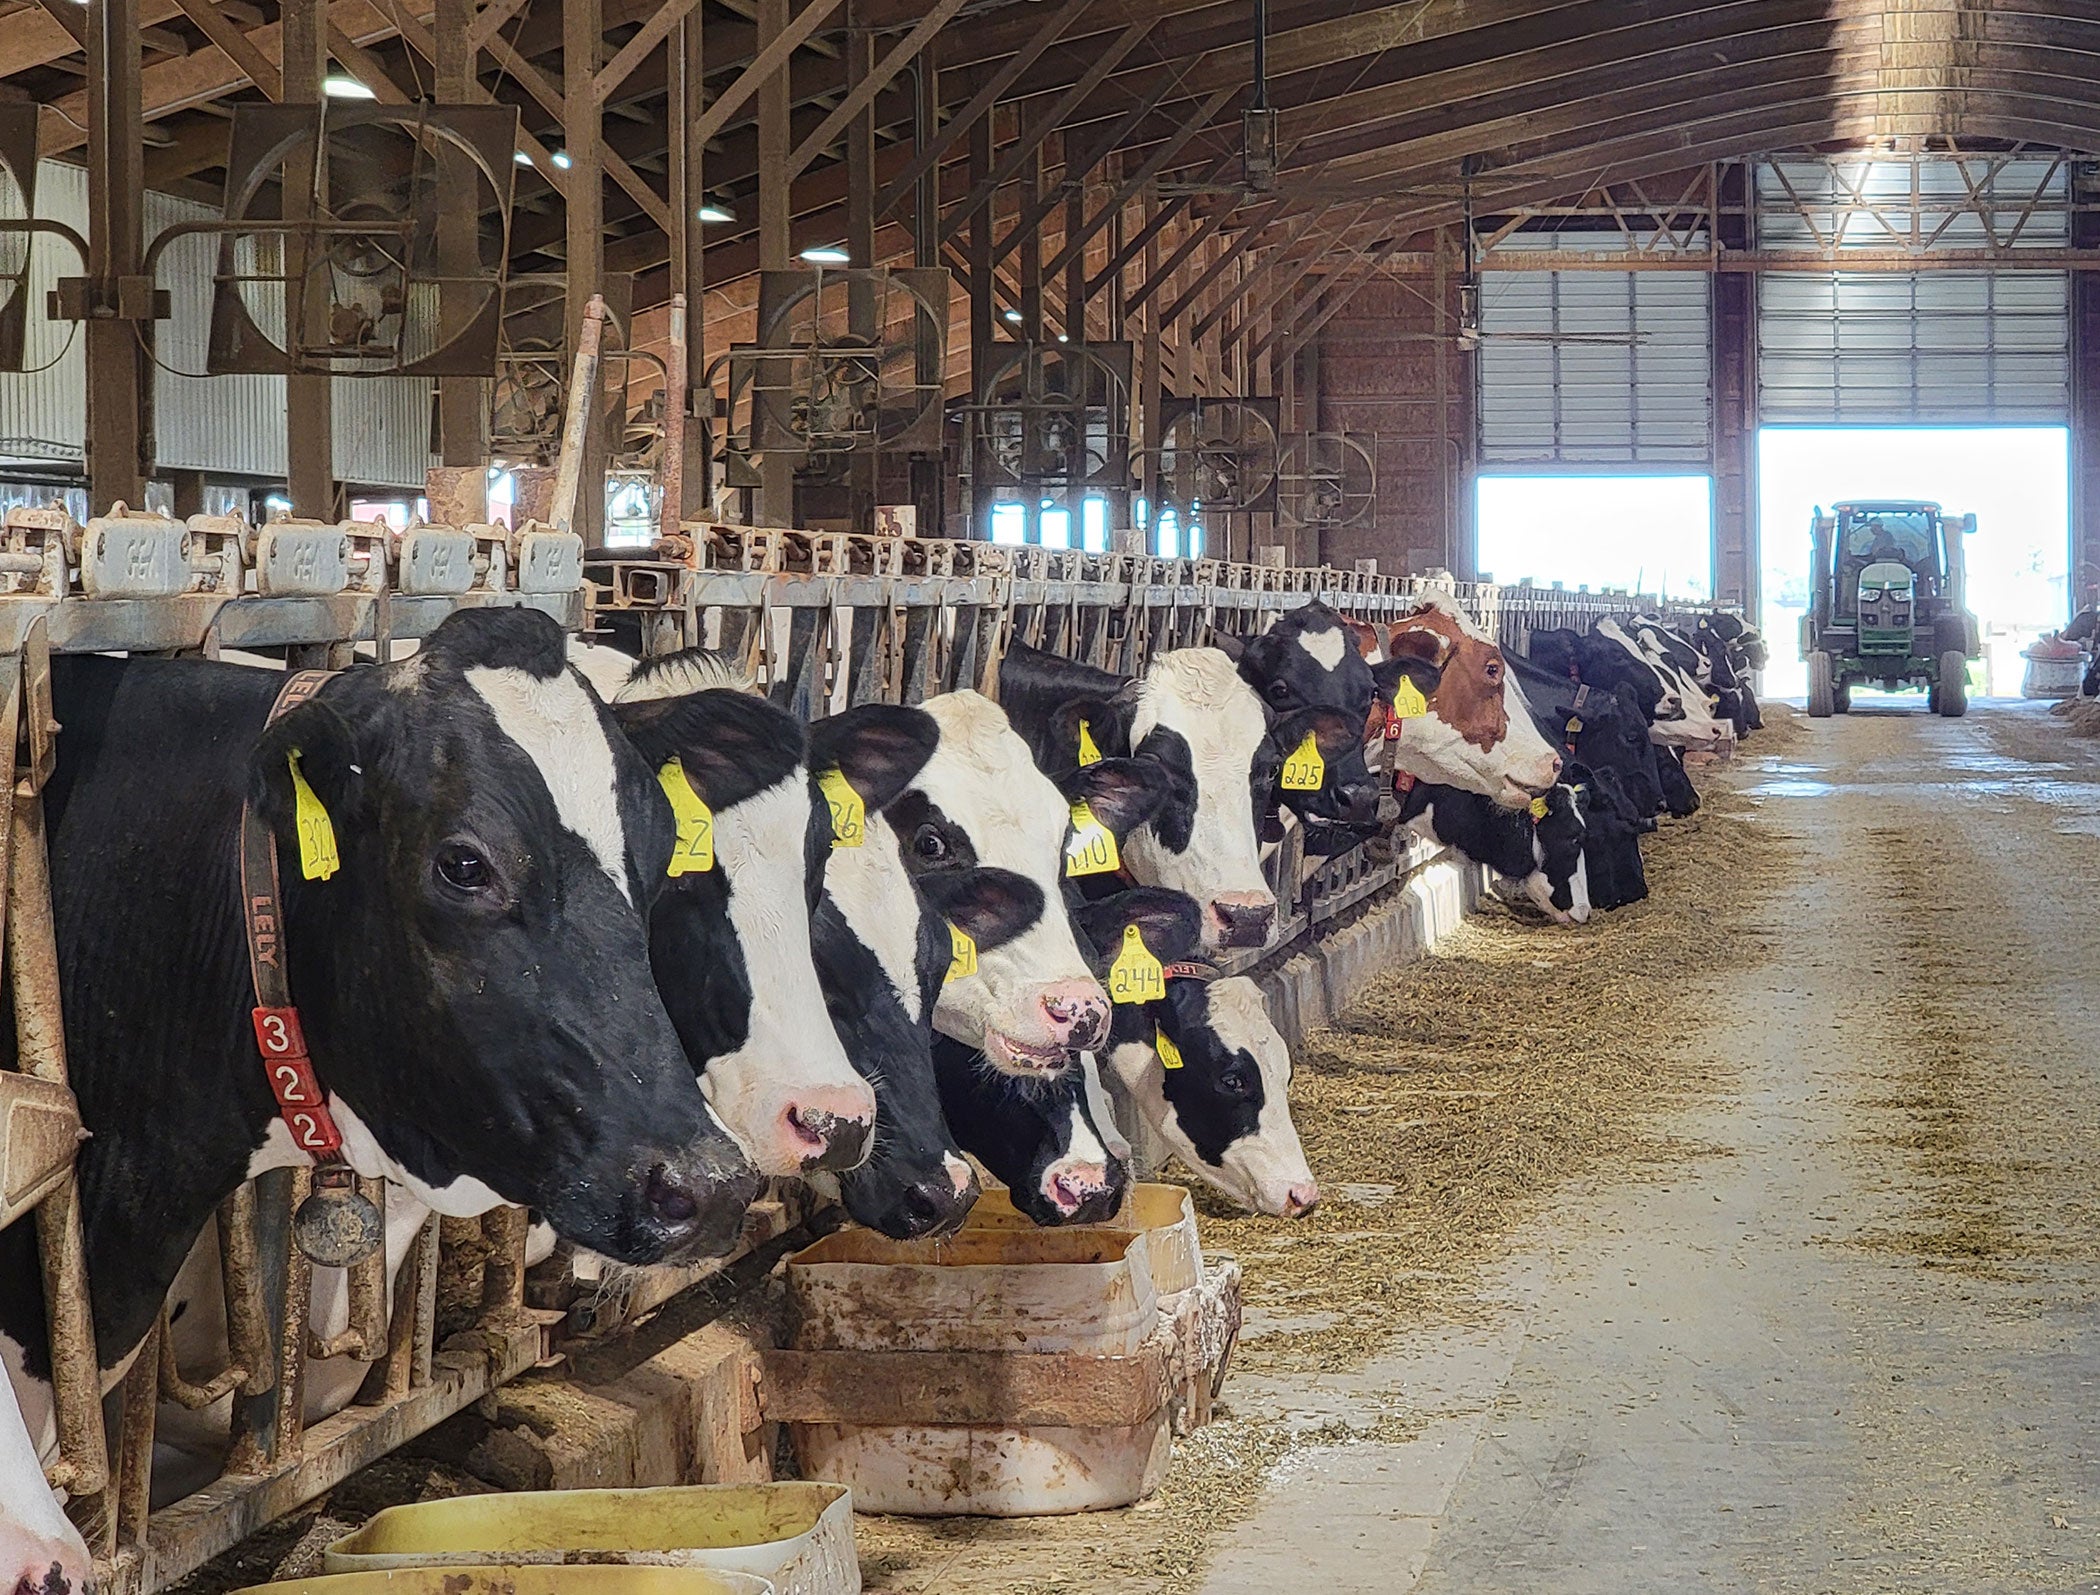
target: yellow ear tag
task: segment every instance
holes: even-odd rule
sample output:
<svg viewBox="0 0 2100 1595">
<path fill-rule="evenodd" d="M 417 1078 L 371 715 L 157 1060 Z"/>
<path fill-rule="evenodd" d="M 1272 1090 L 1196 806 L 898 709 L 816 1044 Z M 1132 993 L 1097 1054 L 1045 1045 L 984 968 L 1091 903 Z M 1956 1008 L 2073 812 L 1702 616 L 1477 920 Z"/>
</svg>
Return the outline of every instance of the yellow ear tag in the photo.
<svg viewBox="0 0 2100 1595">
<path fill-rule="evenodd" d="M 1315 733 L 1308 731 L 1302 743 L 1286 761 L 1282 770 L 1280 785 L 1285 791 L 1317 791 L 1324 785 L 1325 764 L 1318 748 Z"/>
<path fill-rule="evenodd" d="M 1548 800 L 1543 797 L 1538 797 L 1531 800 L 1529 807 L 1531 816 L 1536 820 L 1544 819 L 1547 815 L 1548 809 Z"/>
<path fill-rule="evenodd" d="M 1091 735 L 1089 722 L 1083 718 L 1078 725 L 1078 763 L 1080 767 L 1087 767 L 1101 762 L 1102 756 L 1097 745 Z"/>
<path fill-rule="evenodd" d="M 302 775 L 299 752 L 294 750 L 287 757 L 295 799 L 295 818 L 302 875 L 307 880 L 326 880 L 340 868 L 339 854 L 331 820 L 323 804 Z"/>
<path fill-rule="evenodd" d="M 951 962 L 944 977 L 944 983 L 975 974 L 978 967 L 976 942 L 968 934 L 950 924 L 951 948 Z"/>
<path fill-rule="evenodd" d="M 1566 731 L 1571 736 L 1580 733 L 1584 728 L 1584 723 L 1579 716 L 1570 716 L 1566 726 Z"/>
<path fill-rule="evenodd" d="M 818 783 L 830 809 L 834 847 L 858 847 L 863 845 L 865 833 L 865 807 L 863 801 L 838 768 L 834 767 L 821 774 Z"/>
<path fill-rule="evenodd" d="M 1065 848 L 1065 876 L 1073 878 L 1115 872 L 1121 867 L 1115 836 L 1095 815 L 1084 799 L 1071 804 L 1070 814 L 1073 833 Z"/>
<path fill-rule="evenodd" d="M 1403 677 L 1394 692 L 1393 709 L 1396 717 L 1404 719 L 1419 716 L 1427 712 L 1426 698 L 1411 678 Z"/>
<path fill-rule="evenodd" d="M 659 782 L 671 805 L 677 825 L 677 834 L 666 875 L 674 877 L 713 870 L 715 863 L 713 814 L 693 788 L 678 758 L 672 758 L 659 770 Z"/>
<path fill-rule="evenodd" d="M 1164 1069 L 1178 1069 L 1184 1067 L 1184 1060 L 1178 1048 L 1166 1034 L 1162 1028 L 1157 1028 L 1155 1038 L 1155 1050 Z"/>
<path fill-rule="evenodd" d="M 1144 942 L 1139 926 L 1132 924 L 1125 927 L 1122 948 L 1109 972 L 1108 987 L 1112 1002 L 1119 1004 L 1139 1004 L 1164 999 L 1165 979 L 1163 967 Z"/>
</svg>

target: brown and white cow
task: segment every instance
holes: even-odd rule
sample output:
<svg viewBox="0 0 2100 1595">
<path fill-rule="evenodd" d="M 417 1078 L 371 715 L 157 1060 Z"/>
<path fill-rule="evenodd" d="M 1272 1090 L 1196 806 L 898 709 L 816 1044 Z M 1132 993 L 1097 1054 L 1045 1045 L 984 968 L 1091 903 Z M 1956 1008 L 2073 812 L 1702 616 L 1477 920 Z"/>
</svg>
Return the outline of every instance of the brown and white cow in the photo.
<svg viewBox="0 0 2100 1595">
<path fill-rule="evenodd" d="M 1416 777 L 1484 795 L 1505 807 L 1520 807 L 1551 790 L 1563 761 L 1537 728 L 1499 646 L 1449 598 L 1434 597 L 1389 627 L 1384 649 L 1389 658 L 1413 657 L 1437 666 L 1442 675 L 1423 712 L 1397 715 L 1398 736 L 1387 725 L 1387 746 L 1398 769 Z"/>
</svg>

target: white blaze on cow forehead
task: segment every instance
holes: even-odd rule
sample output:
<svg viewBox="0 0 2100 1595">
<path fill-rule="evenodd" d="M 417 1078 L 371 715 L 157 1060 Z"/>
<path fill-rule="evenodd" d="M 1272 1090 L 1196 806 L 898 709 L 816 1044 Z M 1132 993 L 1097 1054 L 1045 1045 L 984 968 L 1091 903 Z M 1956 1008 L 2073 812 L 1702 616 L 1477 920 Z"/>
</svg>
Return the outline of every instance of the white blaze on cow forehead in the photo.
<svg viewBox="0 0 2100 1595">
<path fill-rule="evenodd" d="M 1296 639 L 1299 647 L 1325 669 L 1331 671 L 1340 666 L 1347 644 L 1347 635 L 1340 626 L 1331 626 L 1322 630 L 1302 630 Z"/>
<path fill-rule="evenodd" d="M 920 906 L 916 891 L 902 863 L 897 836 L 884 815 L 866 815 L 863 846 L 835 850 L 825 868 L 825 891 L 856 938 L 873 954 L 907 1015 L 916 1022 L 924 1017 L 918 967 Z"/>
<path fill-rule="evenodd" d="M 1000 707 L 976 692 L 964 690 L 927 699 L 921 706 L 939 725 L 939 743 L 912 784 L 967 834 L 979 864 L 1011 869 L 1036 881 L 1054 903 L 1062 876 L 1062 852 L 1070 808 L 1052 781 L 1037 769 L 1027 744 L 1013 729 Z"/>
<path fill-rule="evenodd" d="M 764 1173 L 795 1173 L 770 1154 L 774 1129 L 799 1090 L 837 1089 L 865 1097 L 872 1117 L 873 1095 L 848 1059 L 833 1027 L 813 962 L 808 911 L 806 842 L 812 807 L 807 769 L 797 764 L 785 778 L 740 803 L 715 811 L 715 861 L 729 882 L 728 917 L 745 965 L 751 995 L 746 1041 L 741 1048 L 707 1061 L 701 1090 Z"/>
<path fill-rule="evenodd" d="M 741 663 L 724 654 L 701 650 L 689 650 L 632 665 L 631 672 L 618 687 L 613 701 L 624 703 L 685 696 L 705 690 L 723 690 L 758 696 L 756 685 Z"/>
<path fill-rule="evenodd" d="M 1267 1084 L 1272 1070 L 1277 1071 L 1276 1082 L 1278 1089 L 1288 1081 L 1291 1066 L 1288 1048 L 1270 1017 L 1258 985 L 1249 978 L 1235 976 L 1213 981 L 1206 991 L 1208 1017 L 1211 1027 L 1227 1047 L 1248 1052 L 1260 1066 Z"/>
<path fill-rule="evenodd" d="M 544 679 L 517 668 L 476 666 L 464 671 L 466 682 L 486 702 L 503 734 L 524 751 L 541 774 L 563 825 L 581 838 L 622 896 L 632 902 L 625 863 L 626 849 L 617 796 L 617 765 L 601 717 L 601 705 L 575 671 L 567 669 Z"/>
</svg>

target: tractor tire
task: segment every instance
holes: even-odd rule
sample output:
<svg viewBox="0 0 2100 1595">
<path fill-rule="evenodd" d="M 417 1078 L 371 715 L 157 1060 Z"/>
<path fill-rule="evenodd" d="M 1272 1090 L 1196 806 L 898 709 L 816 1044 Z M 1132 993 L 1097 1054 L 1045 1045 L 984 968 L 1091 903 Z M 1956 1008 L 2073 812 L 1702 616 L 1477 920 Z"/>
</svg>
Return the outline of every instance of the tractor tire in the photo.
<svg viewBox="0 0 2100 1595">
<path fill-rule="evenodd" d="M 1815 649 L 1808 656 L 1807 713 L 1813 718 L 1829 718 L 1834 711 L 1835 699 L 1832 656 L 1827 652 Z"/>
<path fill-rule="evenodd" d="M 1966 669 L 1967 659 L 1961 650 L 1951 650 L 1940 656 L 1937 698 L 1934 708 L 1944 718 L 1961 718 L 1967 709 Z"/>
</svg>

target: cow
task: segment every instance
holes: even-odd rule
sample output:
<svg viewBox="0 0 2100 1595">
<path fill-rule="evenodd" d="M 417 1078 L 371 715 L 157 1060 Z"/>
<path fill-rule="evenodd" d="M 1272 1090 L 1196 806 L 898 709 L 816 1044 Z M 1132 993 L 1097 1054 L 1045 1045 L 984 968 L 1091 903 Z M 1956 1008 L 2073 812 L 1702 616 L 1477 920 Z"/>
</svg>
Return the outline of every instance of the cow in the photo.
<svg viewBox="0 0 2100 1595">
<path fill-rule="evenodd" d="M 1279 748 L 1274 718 L 1222 650 L 1207 648 L 1163 652 L 1135 681 L 1016 644 L 1000 664 L 999 697 L 1017 731 L 1027 738 L 1039 768 L 1056 779 L 1098 758 L 1130 756 L 1158 768 L 1165 799 L 1123 847 L 1125 868 L 1137 882 L 1186 892 L 1203 906 L 1206 946 L 1262 946 L 1275 916 L 1276 899 L 1262 872 L 1256 821 L 1271 802 L 1286 751 Z M 1338 765 L 1352 757 L 1368 783 L 1361 753 L 1337 722 L 1327 729 Z M 1313 717 L 1299 717 L 1281 729 L 1286 736 L 1318 733 Z M 1337 767 L 1332 780 L 1348 781 L 1349 770 Z M 1359 800 L 1352 788 L 1342 804 Z"/>
<path fill-rule="evenodd" d="M 1584 850 L 1584 791 L 1571 783 L 1559 783 L 1526 810 L 1508 810 L 1473 792 L 1417 780 L 1407 790 L 1401 808 L 1401 822 L 1416 834 L 1451 847 L 1494 874 L 1503 893 L 1529 901 L 1557 924 L 1582 924 L 1589 918 L 1591 904 Z"/>
<path fill-rule="evenodd" d="M 921 706 L 939 729 L 935 750 L 882 817 L 899 839 L 904 866 L 934 908 L 971 943 L 970 966 L 942 985 L 934 1012 L 935 1029 L 981 1051 L 994 1068 L 1018 1075 L 1063 1074 L 1107 1032 L 1109 1004 L 1074 936 L 1062 895 L 1073 804 L 1040 769 L 998 705 L 973 690 L 935 696 Z M 1129 828 L 1131 814 L 1157 802 L 1157 788 L 1126 760 L 1092 768 L 1094 816 L 1114 831 Z M 969 884 L 979 866 L 1005 871 L 1012 891 L 978 901 Z M 833 878 L 874 868 L 870 848 L 837 850 L 828 867 Z"/>
<path fill-rule="evenodd" d="M 1626 794 L 1617 772 L 1609 769 L 1590 770 L 1571 765 L 1570 774 L 1588 788 L 1590 796 L 1584 840 L 1584 853 L 1591 904 L 1595 910 L 1609 911 L 1646 899 L 1648 891 L 1639 843 L 1639 835 L 1654 828 L 1655 822 L 1640 812 Z"/>
<path fill-rule="evenodd" d="M 946 1036 L 935 1036 L 934 1059 L 943 1109 L 962 1146 L 1007 1187 L 1015 1206 L 1039 1226 L 1106 1222 L 1118 1212 L 1130 1181 L 1130 1145 L 1118 1134 L 1091 1055 L 1059 1076 L 1019 1077 L 993 1063 L 978 1049 Z"/>
<path fill-rule="evenodd" d="M 0 1588 L 12 1595 L 84 1595 L 94 1587 L 92 1562 L 86 1544 L 47 1486 L 43 1467 L 8 1383 L 8 1370 L 0 1367 Z"/>
<path fill-rule="evenodd" d="M 352 1168 L 393 1181 L 430 1209 L 466 1217 L 505 1201 L 534 1208 L 576 1244 L 628 1263 L 718 1254 L 733 1245 L 761 1180 L 708 1106 L 647 970 L 647 913 L 666 880 L 675 824 L 658 782 L 566 659 L 559 627 L 533 610 L 456 613 L 410 659 L 340 674 L 271 723 L 283 675 L 215 662 L 67 657 L 52 666 L 61 755 L 45 796 L 70 1075 L 89 1131 L 78 1166 L 99 1363 L 110 1382 L 154 1322 L 182 1260 L 219 1201 L 257 1172 L 310 1162 L 278 1114 L 260 1057 L 237 853 L 243 804 L 251 804 L 278 852 L 282 913 L 257 931 L 258 956 L 282 958 L 314 1068 Z M 0 1233 L 0 1331 L 39 1447 L 49 1442 L 47 1333 L 28 1225 Z"/>
<path fill-rule="evenodd" d="M 1627 686 L 1635 696 L 1645 719 L 1650 722 L 1683 718 L 1684 708 L 1681 695 L 1664 678 L 1617 621 L 1607 619 L 1597 623 L 1589 635 L 1570 629 L 1543 629 L 1530 634 L 1528 656 L 1540 669 L 1605 692 Z"/>
<path fill-rule="evenodd" d="M 937 734 L 918 711 L 871 703 L 824 722 L 821 737 L 749 690 L 718 656 L 688 650 L 642 661 L 616 693 L 614 711 L 631 742 L 664 782 L 681 781 L 712 813 L 712 857 L 670 881 L 650 917 L 650 951 L 658 985 L 710 1101 L 763 1173 L 781 1175 L 852 1168 L 865 1154 L 877 1111 L 873 1092 L 845 1050 L 830 1018 L 812 952 L 811 918 L 834 842 L 833 815 L 820 781 L 841 779 L 865 808 L 885 805 L 921 767 Z"/>
<path fill-rule="evenodd" d="M 1317 1205 L 1320 1191 L 1309 1169 L 1288 1107 L 1291 1056 L 1268 1016 L 1258 985 L 1243 977 L 1219 978 L 1214 969 L 1193 960 L 1199 944 L 1196 906 L 1184 897 L 1141 889 L 1088 905 L 1080 913 L 1082 929 L 1097 949 L 1097 966 L 1106 975 L 1132 925 L 1138 926 L 1147 949 L 1164 964 L 1159 995 L 1115 1004 L 1109 1040 L 1102 1052 L 1103 1080 L 1117 1111 L 1118 1126 L 1138 1149 L 1133 1160 L 1141 1174 L 1154 1173 L 1170 1152 L 1199 1178 L 1237 1205 L 1276 1217 L 1302 1217 Z"/>
<path fill-rule="evenodd" d="M 1533 722 L 1522 691 L 1501 649 L 1450 599 L 1439 595 L 1390 625 L 1385 645 L 1390 660 L 1418 660 L 1439 669 L 1438 684 L 1419 710 L 1396 717 L 1398 736 L 1388 736 L 1387 747 L 1397 768 L 1421 779 L 1475 792 L 1507 808 L 1520 809 L 1555 786 L 1562 758 Z"/>
<path fill-rule="evenodd" d="M 1608 691 L 1541 670 L 1524 657 L 1511 655 L 1507 664 L 1517 675 L 1543 735 L 1560 743 L 1566 757 L 1593 770 L 1613 770 L 1644 817 L 1662 811 L 1663 802 L 1658 749 L 1650 737 L 1650 724 L 1633 687 L 1625 682 Z"/>
</svg>

